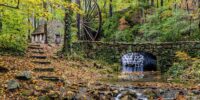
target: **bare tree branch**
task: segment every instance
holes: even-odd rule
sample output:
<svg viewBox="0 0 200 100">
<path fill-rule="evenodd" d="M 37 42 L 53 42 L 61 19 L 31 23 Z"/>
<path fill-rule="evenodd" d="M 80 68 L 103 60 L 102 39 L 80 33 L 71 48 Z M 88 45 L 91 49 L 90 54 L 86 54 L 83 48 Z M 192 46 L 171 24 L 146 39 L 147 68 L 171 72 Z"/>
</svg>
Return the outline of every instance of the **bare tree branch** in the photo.
<svg viewBox="0 0 200 100">
<path fill-rule="evenodd" d="M 18 6 L 11 6 L 7 4 L 0 4 L 0 6 L 8 7 L 11 8 L 15 9 L 19 9 L 20 0 L 18 0 L 17 5 Z"/>
</svg>

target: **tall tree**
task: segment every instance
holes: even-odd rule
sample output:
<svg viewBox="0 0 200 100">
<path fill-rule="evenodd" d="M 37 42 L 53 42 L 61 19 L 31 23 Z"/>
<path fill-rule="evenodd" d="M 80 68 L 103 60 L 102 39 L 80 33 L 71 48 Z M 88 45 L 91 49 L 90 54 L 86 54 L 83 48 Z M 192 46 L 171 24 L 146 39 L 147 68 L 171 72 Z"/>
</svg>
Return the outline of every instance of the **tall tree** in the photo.
<svg viewBox="0 0 200 100">
<path fill-rule="evenodd" d="M 162 0 L 160 1 L 161 7 L 164 6 L 164 0 Z"/>
<path fill-rule="evenodd" d="M 81 19 L 80 14 L 77 14 L 77 26 L 78 30 L 77 34 L 79 41 L 81 37 L 80 34 L 80 17 Z M 80 0 L 76 0 L 76 3 L 78 4 L 79 10 L 81 6 L 81 4 Z"/>
<path fill-rule="evenodd" d="M 18 0 L 17 3 L 17 5 L 15 6 L 11 6 L 7 4 L 0 3 L 0 6 L 14 9 L 19 9 L 20 0 Z M 2 14 L 3 10 L 1 10 L 0 13 L 0 33 L 2 31 L 3 23 L 2 24 L 3 15 Z"/>
<path fill-rule="evenodd" d="M 48 31 L 47 26 L 48 18 L 47 18 L 44 24 L 44 28 L 45 40 L 45 44 L 48 44 Z M 45 11 L 46 13 L 47 11 L 47 2 L 45 1 L 43 1 L 43 7 Z"/>
<path fill-rule="evenodd" d="M 64 26 L 64 38 L 63 51 L 62 49 L 63 53 L 70 53 L 71 51 L 70 52 L 71 46 L 71 29 L 72 25 L 71 27 L 72 21 L 72 17 L 73 13 L 71 9 L 72 8 L 67 8 L 69 9 L 65 9 L 65 13 L 64 22 L 65 23 Z M 66 2 L 71 2 L 71 0 L 66 0 Z"/>
<path fill-rule="evenodd" d="M 0 33 L 2 30 L 3 25 L 2 18 L 3 17 L 2 14 L 3 10 L 2 12 L 1 10 L 0 15 Z"/>
<path fill-rule="evenodd" d="M 113 7 L 112 2 L 113 4 L 112 0 L 110 0 L 109 5 L 109 16 L 112 17 L 113 15 Z"/>
<path fill-rule="evenodd" d="M 151 0 L 151 6 L 154 6 L 154 0 Z"/>
<path fill-rule="evenodd" d="M 198 25 L 199 27 L 199 32 L 200 30 L 200 10 L 198 10 L 199 23 Z M 198 9 L 200 9 L 200 0 L 198 0 Z"/>
</svg>

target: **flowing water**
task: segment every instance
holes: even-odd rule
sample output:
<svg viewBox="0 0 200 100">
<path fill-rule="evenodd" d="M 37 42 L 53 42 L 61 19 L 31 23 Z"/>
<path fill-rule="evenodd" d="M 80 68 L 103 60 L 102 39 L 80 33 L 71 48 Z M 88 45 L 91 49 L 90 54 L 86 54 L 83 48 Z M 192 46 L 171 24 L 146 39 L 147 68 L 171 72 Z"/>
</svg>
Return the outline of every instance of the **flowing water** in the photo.
<svg viewBox="0 0 200 100">
<path fill-rule="evenodd" d="M 156 70 L 156 57 L 151 54 L 144 52 L 136 52 L 134 53 L 128 53 L 122 56 L 121 60 L 122 64 L 122 75 L 118 77 L 122 78 L 120 79 L 129 80 L 136 80 L 144 78 L 144 69 L 145 71 L 148 70 Z"/>
</svg>

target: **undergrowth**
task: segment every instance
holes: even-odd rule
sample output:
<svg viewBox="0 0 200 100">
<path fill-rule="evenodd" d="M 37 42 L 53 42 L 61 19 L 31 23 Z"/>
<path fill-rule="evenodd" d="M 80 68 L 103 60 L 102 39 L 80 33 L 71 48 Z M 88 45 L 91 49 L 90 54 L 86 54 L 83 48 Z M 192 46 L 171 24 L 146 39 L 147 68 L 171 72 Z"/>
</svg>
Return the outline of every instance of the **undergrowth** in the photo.
<svg viewBox="0 0 200 100">
<path fill-rule="evenodd" d="M 188 83 L 196 83 L 200 82 L 200 60 L 199 58 L 191 57 L 187 53 L 183 52 L 179 52 L 181 51 L 177 52 L 176 51 L 176 56 L 177 60 L 173 65 L 168 71 L 166 74 L 168 76 L 168 80 L 173 82 Z"/>
</svg>

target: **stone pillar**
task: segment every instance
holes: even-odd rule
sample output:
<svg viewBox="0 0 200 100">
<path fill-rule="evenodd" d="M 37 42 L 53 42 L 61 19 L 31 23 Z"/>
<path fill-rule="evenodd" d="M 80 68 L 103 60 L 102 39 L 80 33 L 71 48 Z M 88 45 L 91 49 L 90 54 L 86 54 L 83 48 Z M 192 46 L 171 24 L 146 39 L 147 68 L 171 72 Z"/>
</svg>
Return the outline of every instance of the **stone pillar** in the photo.
<svg viewBox="0 0 200 100">
<path fill-rule="evenodd" d="M 42 43 L 46 42 L 45 41 L 45 36 L 46 35 L 42 34 Z"/>
<path fill-rule="evenodd" d="M 36 37 L 35 40 L 35 42 L 38 42 L 38 35 L 34 36 Z"/>
<path fill-rule="evenodd" d="M 31 36 L 31 43 L 34 43 L 34 36 Z"/>
<path fill-rule="evenodd" d="M 40 41 L 38 42 L 42 43 L 42 34 L 38 35 L 40 36 Z"/>
</svg>

